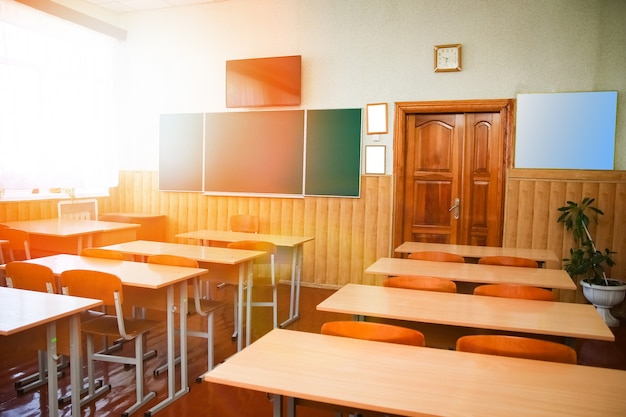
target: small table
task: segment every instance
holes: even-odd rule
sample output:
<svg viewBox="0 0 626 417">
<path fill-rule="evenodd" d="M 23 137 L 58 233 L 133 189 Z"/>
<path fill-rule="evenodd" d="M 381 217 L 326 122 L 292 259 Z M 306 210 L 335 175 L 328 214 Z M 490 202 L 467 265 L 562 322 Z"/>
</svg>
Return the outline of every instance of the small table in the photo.
<svg viewBox="0 0 626 417">
<path fill-rule="evenodd" d="M 27 231 L 30 235 L 30 251 L 38 250 L 47 253 L 62 253 L 79 254 L 83 247 L 100 246 L 132 240 L 135 240 L 139 224 L 134 224 L 88 220 L 62 219 L 46 219 L 42 220 L 16 221 L 2 223 L 12 228 Z"/>
<path fill-rule="evenodd" d="M 556 289 L 575 290 L 576 286 L 566 271 L 556 269 L 530 268 L 462 263 L 427 261 L 399 258 L 381 258 L 365 269 L 365 273 L 390 276 L 401 275 L 413 275 L 430 276 L 449 279 L 454 281 L 489 284 L 514 284 Z"/>
<path fill-rule="evenodd" d="M 244 240 L 255 240 L 266 241 L 274 243 L 278 248 L 277 258 L 279 263 L 281 258 L 290 254 L 291 270 L 291 284 L 290 301 L 289 318 L 280 324 L 280 327 L 284 327 L 299 318 L 299 303 L 303 256 L 303 244 L 314 239 L 313 237 L 306 237 L 266 234 L 208 230 L 200 230 L 175 235 L 178 238 L 183 238 L 194 239 L 200 241 L 202 245 L 209 245 L 209 241 L 224 242 L 232 242 Z"/>
<path fill-rule="evenodd" d="M 245 277 L 249 278 L 252 271 L 252 263 L 255 258 L 264 254 L 264 252 L 223 248 L 206 246 L 193 245 L 137 240 L 103 247 L 103 249 L 115 250 L 125 254 L 144 257 L 157 254 L 169 254 L 191 258 L 204 265 L 209 269 L 209 277 L 217 271 L 220 281 L 227 281 L 235 268 L 237 278 L 233 283 L 238 285 L 238 299 L 237 334 L 238 350 L 242 350 L 243 308 L 243 288 L 251 288 Z M 246 345 L 250 345 L 250 333 L 251 313 L 250 300 L 251 294 L 247 290 L 246 325 Z"/>
<path fill-rule="evenodd" d="M 189 391 L 187 365 L 187 340 L 186 335 L 187 317 L 187 281 L 194 277 L 206 274 L 208 270 L 201 268 L 192 268 L 96 258 L 64 254 L 32 259 L 27 262 L 48 266 L 58 277 L 63 271 L 77 269 L 96 270 L 117 275 L 121 280 L 124 286 L 154 290 L 167 289 L 167 299 L 165 309 L 167 313 L 168 396 L 161 402 L 150 409 L 148 413 L 154 414 L 162 409 Z M 180 317 L 180 328 L 179 341 L 181 362 L 180 377 L 180 389 L 176 391 L 175 351 L 176 331 L 174 323 L 176 312 Z M 174 288 L 177 284 L 180 292 L 180 298 L 177 306 L 174 299 Z M 0 269 L 5 269 L 3 264 Z"/>
<path fill-rule="evenodd" d="M 361 319 L 366 316 L 474 328 L 497 330 L 574 338 L 615 341 L 614 335 L 592 305 L 571 303 L 516 299 L 449 293 L 392 288 L 368 285 L 347 284 L 318 305 L 316 310 L 338 313 L 345 313 L 354 315 Z"/>
<path fill-rule="evenodd" d="M 537 261 L 540 267 L 545 267 L 547 262 L 561 262 L 553 250 L 546 249 L 512 248 L 447 244 L 419 242 L 405 242 L 395 249 L 396 253 L 406 254 L 423 251 L 438 251 L 456 254 L 464 257 L 467 262 L 475 263 L 481 258 L 487 256 L 507 256 L 527 258 Z"/>
<path fill-rule="evenodd" d="M 140 227 L 137 233 L 137 239 L 144 240 L 165 241 L 167 236 L 166 235 L 167 216 L 163 214 L 128 213 L 106 213 L 100 215 L 98 220 L 104 221 L 115 222 L 139 224 Z"/>
<path fill-rule="evenodd" d="M 0 287 L 0 336 L 9 336 L 17 333 L 43 324 L 47 325 L 46 334 L 47 346 L 48 382 L 48 398 L 49 416 L 58 416 L 57 380 L 56 321 L 66 317 L 70 317 L 70 365 L 72 392 L 72 416 L 81 416 L 80 396 L 81 390 L 75 387 L 82 387 L 82 379 L 80 355 L 80 312 L 101 306 L 103 301 L 99 300 L 39 292 Z"/>
<path fill-rule="evenodd" d="M 276 328 L 205 375 L 205 381 L 273 394 L 273 416 L 283 416 L 283 396 L 287 397 L 288 416 L 294 415 L 296 398 L 347 407 L 353 410 L 366 410 L 402 416 L 475 416 L 508 417 L 515 414 L 530 417 L 612 417 L 623 415 L 626 405 L 623 389 L 626 384 L 626 371 L 446 350 L 379 342 L 280 329 Z M 590 380 L 594 386 L 594 395 L 589 395 Z"/>
</svg>

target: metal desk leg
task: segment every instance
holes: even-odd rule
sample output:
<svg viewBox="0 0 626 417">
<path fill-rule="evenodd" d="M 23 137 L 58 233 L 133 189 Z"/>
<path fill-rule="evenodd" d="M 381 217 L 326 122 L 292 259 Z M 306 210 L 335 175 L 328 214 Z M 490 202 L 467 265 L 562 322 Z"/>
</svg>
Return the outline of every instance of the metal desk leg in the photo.
<svg viewBox="0 0 626 417">
<path fill-rule="evenodd" d="M 290 295 L 290 299 L 289 318 L 280 324 L 279 327 L 283 328 L 299 318 L 299 306 L 300 286 L 302 263 L 302 256 L 303 245 L 298 245 L 292 248 L 292 271 Z"/>
<path fill-rule="evenodd" d="M 83 385 L 81 353 L 80 324 L 80 314 L 76 314 L 70 317 L 70 359 L 71 393 L 71 415 L 77 417 L 81 415 L 81 389 Z"/>
<path fill-rule="evenodd" d="M 187 281 L 184 281 L 179 284 L 180 292 L 179 312 L 180 318 L 180 327 L 181 367 L 180 375 L 181 381 L 181 388 L 176 392 L 175 369 L 175 342 L 176 332 L 174 323 L 175 319 L 176 306 L 174 302 L 174 286 L 172 285 L 167 288 L 167 354 L 168 358 L 167 362 L 168 372 L 168 397 L 153 407 L 145 413 L 145 417 L 149 417 L 166 407 L 183 395 L 189 392 L 189 388 L 187 384 L 187 344 L 186 340 L 187 336 Z"/>
<path fill-rule="evenodd" d="M 58 383 L 56 375 L 57 360 L 56 341 L 56 322 L 53 321 L 47 324 L 46 330 L 47 340 L 47 351 L 48 355 L 47 359 L 48 369 L 48 399 L 49 417 L 58 417 L 58 408 L 57 389 Z"/>
</svg>

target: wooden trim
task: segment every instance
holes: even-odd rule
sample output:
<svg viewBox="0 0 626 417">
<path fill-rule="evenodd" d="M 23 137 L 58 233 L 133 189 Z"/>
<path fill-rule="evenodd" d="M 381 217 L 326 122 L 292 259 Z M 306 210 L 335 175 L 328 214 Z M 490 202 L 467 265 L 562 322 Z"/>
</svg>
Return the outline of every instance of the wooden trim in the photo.
<svg viewBox="0 0 626 417">
<path fill-rule="evenodd" d="M 553 182 L 559 181 L 570 182 L 598 182 L 621 183 L 626 183 L 626 171 L 583 170 L 547 169 L 509 169 L 507 173 L 508 179 L 541 181 L 542 180 Z"/>
<path fill-rule="evenodd" d="M 395 247 L 402 243 L 397 237 L 402 235 L 403 219 L 396 216 L 402 216 L 404 204 L 404 198 L 403 181 L 397 180 L 405 177 L 404 156 L 406 152 L 405 145 L 406 118 L 408 114 L 452 113 L 501 112 L 505 139 L 505 158 L 503 162 L 504 168 L 502 175 L 506 174 L 505 169 L 511 166 L 513 158 L 512 149 L 514 141 L 515 121 L 515 99 L 487 99 L 485 100 L 456 100 L 409 102 L 395 102 L 394 152 L 393 170 L 394 180 L 394 204 L 391 241 Z M 502 181 L 506 189 L 506 177 Z"/>
</svg>

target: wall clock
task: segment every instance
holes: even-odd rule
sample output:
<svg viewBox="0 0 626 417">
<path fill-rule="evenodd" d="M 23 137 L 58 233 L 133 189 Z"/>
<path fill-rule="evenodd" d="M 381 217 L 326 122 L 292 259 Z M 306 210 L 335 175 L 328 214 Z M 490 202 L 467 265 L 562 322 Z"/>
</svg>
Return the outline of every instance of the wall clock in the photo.
<svg viewBox="0 0 626 417">
<path fill-rule="evenodd" d="M 461 44 L 449 44 L 447 45 L 436 45 L 434 48 L 434 68 L 435 72 L 446 72 L 461 71 L 462 57 Z"/>
</svg>

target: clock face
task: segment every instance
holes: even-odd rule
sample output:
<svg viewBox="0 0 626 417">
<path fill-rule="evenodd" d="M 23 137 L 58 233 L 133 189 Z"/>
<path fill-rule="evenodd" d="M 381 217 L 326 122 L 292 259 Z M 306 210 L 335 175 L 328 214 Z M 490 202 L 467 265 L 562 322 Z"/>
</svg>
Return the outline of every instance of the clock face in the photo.
<svg viewBox="0 0 626 417">
<path fill-rule="evenodd" d="M 442 45 L 444 46 L 435 47 L 435 71 L 460 71 L 461 67 L 460 45 Z"/>
</svg>

